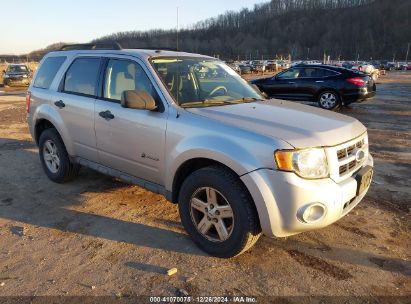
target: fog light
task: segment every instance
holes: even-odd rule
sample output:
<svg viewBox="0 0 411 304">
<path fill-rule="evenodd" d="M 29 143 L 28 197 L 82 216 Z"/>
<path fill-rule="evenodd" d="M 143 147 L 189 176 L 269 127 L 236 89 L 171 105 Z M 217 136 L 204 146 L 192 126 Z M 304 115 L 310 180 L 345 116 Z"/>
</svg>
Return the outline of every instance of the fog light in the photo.
<svg viewBox="0 0 411 304">
<path fill-rule="evenodd" d="M 303 222 L 308 224 L 316 222 L 320 220 L 325 216 L 326 210 L 324 206 L 322 204 L 318 203 L 312 203 L 314 204 L 309 204 L 299 209 L 297 215 L 298 219 Z"/>
</svg>

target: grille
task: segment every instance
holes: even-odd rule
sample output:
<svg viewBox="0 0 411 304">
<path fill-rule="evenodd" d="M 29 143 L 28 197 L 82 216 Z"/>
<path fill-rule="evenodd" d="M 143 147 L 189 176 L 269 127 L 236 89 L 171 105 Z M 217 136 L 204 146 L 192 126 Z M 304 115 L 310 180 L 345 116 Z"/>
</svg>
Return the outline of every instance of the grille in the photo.
<svg viewBox="0 0 411 304">
<path fill-rule="evenodd" d="M 348 147 L 341 149 L 337 151 L 337 156 L 338 160 L 341 160 L 345 158 L 350 157 L 355 149 L 356 148 L 361 148 L 363 147 L 365 142 L 364 139 L 361 139 L 361 140 L 354 144 Z"/>
<path fill-rule="evenodd" d="M 349 173 L 350 173 L 358 167 L 364 160 L 358 161 L 355 158 L 355 153 L 357 153 L 357 151 L 365 146 L 365 142 L 364 138 L 349 146 L 342 149 L 337 150 L 336 154 L 339 162 L 339 173 L 340 177 Z"/>
</svg>

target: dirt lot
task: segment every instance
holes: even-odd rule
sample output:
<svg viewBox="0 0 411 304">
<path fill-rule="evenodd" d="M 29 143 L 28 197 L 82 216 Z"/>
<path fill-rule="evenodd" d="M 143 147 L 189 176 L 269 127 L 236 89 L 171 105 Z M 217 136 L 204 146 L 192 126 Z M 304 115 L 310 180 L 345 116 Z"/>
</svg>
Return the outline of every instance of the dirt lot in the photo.
<svg viewBox="0 0 411 304">
<path fill-rule="evenodd" d="M 251 295 L 270 300 L 264 296 L 305 296 L 309 295 L 368 296 L 373 302 L 380 296 L 411 296 L 411 186 L 411 73 L 394 72 L 379 80 L 377 96 L 373 100 L 342 109 L 343 113 L 357 118 L 369 128 L 371 149 L 376 163 L 374 183 L 364 201 L 347 216 L 328 228 L 283 239 L 262 238 L 252 250 L 237 258 L 226 260 L 209 257 L 193 245 L 180 224 L 177 208 L 158 195 L 153 194 L 138 187 L 125 184 L 87 169 L 82 169 L 80 177 L 70 184 L 56 185 L 47 179 L 41 168 L 36 147 L 32 142 L 25 123 L 24 98 L 17 92 L 0 93 L 0 138 L 0 296 L 69 295 L 108 295 L 112 296 L 149 295 L 177 295 L 179 287 L 192 295 Z M 178 273 L 170 277 L 164 273 L 171 267 L 178 267 Z M 302 299 L 289 297 L 284 303 L 299 303 Z"/>
</svg>

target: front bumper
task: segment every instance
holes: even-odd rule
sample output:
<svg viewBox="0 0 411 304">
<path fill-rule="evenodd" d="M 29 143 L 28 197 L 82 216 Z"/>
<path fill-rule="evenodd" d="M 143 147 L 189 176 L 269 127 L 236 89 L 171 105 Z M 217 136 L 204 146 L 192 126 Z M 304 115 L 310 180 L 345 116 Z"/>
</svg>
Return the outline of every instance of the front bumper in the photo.
<svg viewBox="0 0 411 304">
<path fill-rule="evenodd" d="M 17 79 L 9 78 L 4 78 L 3 81 L 4 85 L 11 86 L 29 86 L 30 83 L 30 79 L 28 78 Z"/>
<path fill-rule="evenodd" d="M 256 205 L 262 230 L 265 235 L 271 237 L 284 237 L 307 231 L 325 227 L 335 222 L 344 216 L 354 208 L 363 198 L 367 192 L 368 188 L 357 197 L 357 182 L 355 178 L 355 174 L 341 182 L 337 183 L 330 178 L 317 180 L 309 180 L 300 178 L 295 173 L 284 172 L 266 169 L 260 169 L 240 177 L 248 189 Z M 301 220 L 300 213 L 307 205 L 315 204 L 323 207 L 325 211 L 323 216 L 318 220 L 311 223 L 307 223 Z M 362 167 L 369 166 L 373 167 L 373 160 L 370 154 L 368 158 Z"/>
</svg>

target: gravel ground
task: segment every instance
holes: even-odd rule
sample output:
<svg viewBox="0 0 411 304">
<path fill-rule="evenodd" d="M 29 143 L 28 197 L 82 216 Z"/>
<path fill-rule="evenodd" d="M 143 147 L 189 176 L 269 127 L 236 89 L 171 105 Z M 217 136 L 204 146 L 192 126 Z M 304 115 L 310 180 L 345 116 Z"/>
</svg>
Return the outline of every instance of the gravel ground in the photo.
<svg viewBox="0 0 411 304">
<path fill-rule="evenodd" d="M 406 302 L 411 294 L 411 240 L 410 231 L 411 201 L 411 73 L 393 72 L 379 80 L 377 96 L 373 100 L 342 109 L 343 113 L 357 118 L 369 128 L 371 150 L 375 158 L 375 178 L 367 196 L 349 215 L 327 228 L 282 239 L 261 238 L 253 249 L 239 257 L 227 260 L 207 256 L 192 243 L 181 226 L 177 208 L 161 197 L 136 186 L 129 185 L 84 168 L 76 181 L 63 185 L 54 184 L 47 179 L 40 166 L 37 147 L 32 143 L 25 121 L 24 92 L 0 90 L 0 296 L 91 296 L 180 295 L 183 289 L 190 295 L 223 296 L 257 296 L 260 302 L 272 300 L 271 296 L 342 296 L 341 301 L 347 301 L 348 296 L 361 296 L 373 301 L 382 301 L 381 296 L 404 296 L 397 301 Z M 299 303 L 308 298 L 286 298 L 284 303 Z M 171 277 L 166 274 L 167 270 L 175 266 L 179 271 Z M 394 298 L 385 298 L 389 302 Z"/>
</svg>

